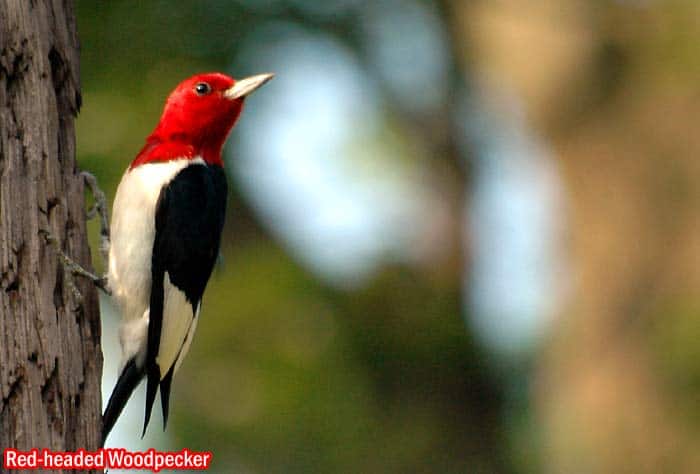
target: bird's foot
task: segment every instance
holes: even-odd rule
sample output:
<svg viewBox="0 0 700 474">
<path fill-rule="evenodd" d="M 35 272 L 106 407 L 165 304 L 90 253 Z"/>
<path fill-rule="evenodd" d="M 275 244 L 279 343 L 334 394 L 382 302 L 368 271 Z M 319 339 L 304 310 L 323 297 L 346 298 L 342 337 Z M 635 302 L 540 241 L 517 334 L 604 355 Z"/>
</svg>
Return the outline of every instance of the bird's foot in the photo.
<svg viewBox="0 0 700 474">
<path fill-rule="evenodd" d="M 106 266 L 108 263 L 110 246 L 111 244 L 110 238 L 109 215 L 107 201 L 105 194 L 99 187 L 96 177 L 90 173 L 83 171 L 81 175 L 85 183 L 89 188 L 94 199 L 95 203 L 87 212 L 87 218 L 92 219 L 99 215 L 100 219 L 100 250 L 102 261 Z"/>
<path fill-rule="evenodd" d="M 79 306 L 82 302 L 82 295 L 75 284 L 73 277 L 77 275 L 88 279 L 98 288 L 107 294 L 111 295 L 106 275 L 101 277 L 85 269 L 71 258 L 64 252 L 58 239 L 48 230 L 40 230 L 46 242 L 53 247 L 63 268 L 66 285 Z M 107 201 L 104 193 L 99 187 L 95 176 L 87 172 L 80 172 L 85 185 L 89 188 L 94 200 L 94 204 L 87 212 L 87 218 L 92 219 L 99 215 L 100 219 L 100 251 L 103 262 L 108 265 L 110 238 L 109 219 Z"/>
<path fill-rule="evenodd" d="M 63 250 L 58 240 L 48 230 L 42 230 L 41 232 L 49 245 L 53 247 L 64 270 L 65 279 L 68 287 L 73 295 L 78 301 L 82 301 L 82 296 L 75 284 L 72 277 L 75 275 L 81 276 L 89 280 L 98 288 L 110 296 L 111 294 L 106 276 L 101 277 L 85 269 L 66 254 Z"/>
</svg>

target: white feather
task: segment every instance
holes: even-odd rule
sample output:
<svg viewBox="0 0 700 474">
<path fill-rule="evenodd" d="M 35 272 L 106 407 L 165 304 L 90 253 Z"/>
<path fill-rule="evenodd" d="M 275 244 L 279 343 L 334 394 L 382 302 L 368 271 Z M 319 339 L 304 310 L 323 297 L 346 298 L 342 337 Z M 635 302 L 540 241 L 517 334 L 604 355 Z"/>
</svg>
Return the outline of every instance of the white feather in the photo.
<svg viewBox="0 0 700 474">
<path fill-rule="evenodd" d="M 193 319 L 185 340 L 175 363 L 175 367 L 174 372 L 177 372 L 184 359 L 188 352 L 191 345 L 194 334 L 196 330 L 200 312 L 201 306 L 201 302 L 197 307 L 195 318 Z"/>
<path fill-rule="evenodd" d="M 156 359 L 161 371 L 161 380 L 176 361 L 180 360 L 185 356 L 189 346 L 186 342 L 194 332 L 194 321 L 192 305 L 187 300 L 184 292 L 171 284 L 169 276 L 166 271 L 164 281 L 164 315 L 158 355 Z"/>
</svg>

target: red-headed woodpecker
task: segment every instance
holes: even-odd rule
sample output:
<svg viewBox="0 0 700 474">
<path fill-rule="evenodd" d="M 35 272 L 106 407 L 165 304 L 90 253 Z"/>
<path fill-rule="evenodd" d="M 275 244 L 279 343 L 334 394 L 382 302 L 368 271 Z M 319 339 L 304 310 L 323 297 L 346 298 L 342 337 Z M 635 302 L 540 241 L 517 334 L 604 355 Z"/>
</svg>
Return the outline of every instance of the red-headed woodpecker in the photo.
<svg viewBox="0 0 700 474">
<path fill-rule="evenodd" d="M 103 443 L 136 386 L 145 378 L 147 382 L 144 433 L 148 425 L 157 390 L 160 389 L 164 426 L 167 422 L 172 378 L 189 349 L 198 321 L 203 293 L 218 255 L 227 199 L 227 187 L 221 154 L 225 139 L 240 115 L 245 97 L 272 78 L 272 74 L 262 74 L 237 81 L 221 73 L 198 74 L 180 83 L 167 99 L 160 121 L 124 175 L 118 187 L 113 208 L 109 257 L 108 283 L 122 316 L 120 339 L 123 355 L 120 374 L 103 417 Z"/>
</svg>

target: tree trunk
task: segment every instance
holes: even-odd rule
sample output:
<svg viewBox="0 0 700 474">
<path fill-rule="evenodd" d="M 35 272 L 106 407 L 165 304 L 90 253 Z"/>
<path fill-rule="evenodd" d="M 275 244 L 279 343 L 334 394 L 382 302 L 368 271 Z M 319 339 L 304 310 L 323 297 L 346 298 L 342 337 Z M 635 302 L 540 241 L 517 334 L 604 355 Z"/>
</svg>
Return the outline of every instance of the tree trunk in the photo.
<svg viewBox="0 0 700 474">
<path fill-rule="evenodd" d="M 0 0 L 0 287 L 0 451 L 10 446 L 22 450 L 45 447 L 56 450 L 97 449 L 100 442 L 101 418 L 100 376 L 102 367 L 99 312 L 96 290 L 89 281 L 76 278 L 74 282 L 82 297 L 73 293 L 54 249 L 46 243 L 45 232 L 50 232 L 59 242 L 66 254 L 89 269 L 90 253 L 86 236 L 83 183 L 76 166 L 74 120 L 80 106 L 77 32 L 72 0 Z"/>
</svg>

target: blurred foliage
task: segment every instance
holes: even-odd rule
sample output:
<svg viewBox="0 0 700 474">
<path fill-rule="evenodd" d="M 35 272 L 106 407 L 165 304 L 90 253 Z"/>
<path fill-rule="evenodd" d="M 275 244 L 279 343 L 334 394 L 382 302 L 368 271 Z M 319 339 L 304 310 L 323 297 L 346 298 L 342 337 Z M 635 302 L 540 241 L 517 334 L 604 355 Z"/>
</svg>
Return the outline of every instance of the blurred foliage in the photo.
<svg viewBox="0 0 700 474">
<path fill-rule="evenodd" d="M 82 54 L 83 107 L 78 123 L 79 165 L 96 173 L 111 200 L 120 176 L 157 121 L 166 95 L 182 78 L 202 70 L 236 70 L 244 39 L 273 22 L 286 22 L 336 38 L 357 56 L 368 79 L 377 86 L 393 142 L 421 144 L 426 175 L 435 181 L 442 208 L 447 209 L 446 239 L 435 239 L 436 257 L 427 261 L 388 263 L 362 284 L 339 289 L 310 272 L 262 223 L 237 182 L 233 179 L 221 263 L 206 292 L 201 322 L 190 354 L 173 385 L 171 432 L 176 446 L 213 450 L 215 472 L 396 472 L 477 473 L 538 472 L 569 473 L 700 472 L 700 413 L 695 403 L 700 385 L 699 321 L 700 239 L 699 135 L 695 130 L 700 102 L 697 85 L 700 3 L 688 1 L 464 1 L 416 2 L 431 8 L 446 40 L 445 101 L 429 112 L 412 108 L 393 89 L 373 58 L 367 17 L 393 11 L 404 3 L 386 0 L 378 10 L 370 0 L 153 1 L 77 1 Z M 572 287 L 548 336 L 534 353 L 504 363 L 478 341 L 469 326 L 462 279 L 469 281 L 469 235 L 464 236 L 464 205 L 471 189 L 470 148 L 460 145 L 458 92 L 479 84 L 500 85 L 519 100 L 526 122 L 553 148 L 566 195 L 566 247 L 572 262 Z"/>
</svg>

